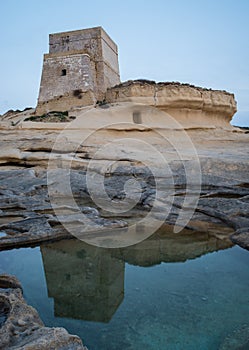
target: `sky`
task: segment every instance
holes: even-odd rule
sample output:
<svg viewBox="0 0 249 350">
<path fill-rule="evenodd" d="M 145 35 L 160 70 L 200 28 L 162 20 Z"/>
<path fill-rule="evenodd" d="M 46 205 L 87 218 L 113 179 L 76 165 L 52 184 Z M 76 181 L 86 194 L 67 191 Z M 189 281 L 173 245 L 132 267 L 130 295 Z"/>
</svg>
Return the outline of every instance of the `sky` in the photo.
<svg viewBox="0 0 249 350">
<path fill-rule="evenodd" d="M 235 125 L 249 126 L 249 0 L 126 0 L 127 1 L 109 0 L 0 0 L 0 21 L 1 39 L 0 46 L 1 50 L 0 59 L 0 115 L 10 109 L 23 109 L 29 106 L 36 106 L 42 69 L 43 54 L 48 52 L 48 41 L 49 33 L 61 32 L 98 26 L 102 26 L 105 30 L 118 45 L 121 81 L 132 79 L 142 78 L 159 81 L 178 81 L 204 87 L 225 90 L 234 93 L 238 104 L 238 110 L 231 123 Z"/>
</svg>

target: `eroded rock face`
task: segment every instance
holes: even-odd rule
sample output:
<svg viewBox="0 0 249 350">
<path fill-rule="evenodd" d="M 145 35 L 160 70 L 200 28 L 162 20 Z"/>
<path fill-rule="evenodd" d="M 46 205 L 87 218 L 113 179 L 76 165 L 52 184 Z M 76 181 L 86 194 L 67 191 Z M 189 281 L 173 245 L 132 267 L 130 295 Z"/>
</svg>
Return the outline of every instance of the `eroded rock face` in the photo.
<svg viewBox="0 0 249 350">
<path fill-rule="evenodd" d="M 24 169 L 22 170 L 0 171 L 1 190 L 0 217 L 0 250 L 12 248 L 19 246 L 36 245 L 44 241 L 61 239 L 66 238 L 72 238 L 72 235 L 61 225 L 66 223 L 71 226 L 71 230 L 81 228 L 90 232 L 95 230 L 110 229 L 127 226 L 125 220 L 111 220 L 101 217 L 97 209 L 84 205 L 80 205 L 79 207 L 84 219 L 83 221 L 78 221 L 74 208 L 67 206 L 67 200 L 62 198 L 61 206 L 57 208 L 57 217 L 51 205 L 47 189 L 47 174 L 44 170 Z M 83 201 L 86 196 L 85 174 L 79 174 L 75 171 L 72 175 L 73 188 L 75 195 Z M 87 196 L 88 203 L 90 202 Z"/>
<path fill-rule="evenodd" d="M 165 222 L 171 225 L 175 225 L 179 213 L 184 206 L 187 182 L 191 182 L 189 189 L 194 194 L 196 190 L 196 177 L 190 173 L 197 163 L 200 169 L 201 186 L 195 212 L 188 225 L 188 229 L 218 232 L 228 235 L 234 232 L 242 238 L 242 232 L 247 237 L 249 202 L 248 168 L 249 150 L 249 135 L 242 131 L 220 127 L 189 129 L 169 118 L 162 111 L 148 106 L 128 103 L 121 103 L 73 111 L 77 118 L 65 128 L 65 123 L 24 122 L 20 119 L 18 124 L 10 128 L 2 127 L 0 138 L 1 153 L 0 158 L 0 189 L 1 193 L 0 214 L 0 248 L 4 249 L 22 245 L 37 244 L 42 241 L 71 237 L 65 226 L 77 231 L 79 226 L 84 227 L 85 231 L 99 231 L 100 237 L 106 229 L 126 228 L 129 220 L 136 220 L 146 215 L 153 207 L 155 216 L 160 219 L 171 201 L 171 208 Z M 100 208 L 90 192 L 87 183 L 87 174 L 91 176 L 93 188 L 98 199 L 105 203 L 106 198 L 118 202 L 125 200 L 131 203 L 138 197 L 138 201 L 132 210 L 119 214 L 106 211 L 105 204 Z M 55 171 L 63 167 L 70 170 L 70 188 L 67 187 L 61 174 Z M 51 191 L 48 195 L 48 187 L 52 185 L 52 197 L 56 197 L 57 215 L 51 205 Z M 68 201 L 71 191 L 78 205 L 78 209 Z M 96 179 L 99 174 L 103 174 L 104 190 Z M 156 156 L 148 150 L 148 146 L 156 150 Z M 132 187 L 138 181 L 140 188 Z M 163 167 L 163 159 L 167 162 L 167 167 Z M 247 243 L 240 244 L 244 247 L 248 247 Z M 142 124 L 137 123 L 142 116 Z M 190 175 L 187 179 L 186 168 Z M 48 166 L 51 175 L 46 171 Z"/>
<path fill-rule="evenodd" d="M 140 103 L 156 107 L 170 114 L 186 128 L 195 127 L 211 127 L 218 126 L 229 127 L 229 123 L 237 109 L 236 102 L 233 94 L 224 91 L 201 88 L 188 84 L 183 84 L 176 82 L 169 82 L 155 83 L 154 81 L 140 80 L 131 80 L 110 88 L 106 91 L 106 100 L 108 103 L 127 102 Z"/>
<path fill-rule="evenodd" d="M 70 334 L 63 328 L 51 328 L 45 327 L 36 310 L 32 306 L 27 305 L 22 295 L 22 289 L 20 288 L 20 284 L 15 277 L 4 275 L 0 275 L 0 305 L 2 309 L 5 309 L 5 319 L 0 328 L 0 341 L 1 349 L 5 350 L 9 349 L 32 350 L 48 350 L 52 349 L 59 350 L 64 350 L 68 349 L 77 350 L 88 350 L 83 345 L 79 337 Z"/>
<path fill-rule="evenodd" d="M 139 202 L 134 208 L 127 212 L 118 214 L 117 218 L 107 218 L 109 214 L 97 209 L 88 192 L 86 181 L 86 172 L 71 170 L 72 190 L 79 205 L 78 207 L 83 215 L 83 219 L 78 217 L 74 207 L 70 207 L 65 196 L 58 200 L 57 213 L 53 210 L 48 193 L 46 170 L 25 169 L 4 171 L 0 172 L 1 184 L 0 222 L 1 226 L 0 249 L 6 249 L 37 244 L 41 242 L 73 237 L 67 230 L 69 227 L 72 233 L 82 228 L 92 235 L 97 231 L 99 236 L 104 236 L 107 228 L 108 235 L 117 228 L 122 228 L 126 230 L 127 222 L 142 219 L 153 207 L 159 217 L 168 205 L 168 198 L 163 196 L 165 192 L 161 191 L 159 199 L 155 203 L 156 188 L 152 178 L 147 172 L 147 179 L 145 169 L 138 167 L 120 165 L 111 176 L 107 176 L 105 185 L 108 195 L 116 201 L 125 199 L 124 187 L 125 183 L 130 180 L 130 169 L 143 186 L 142 193 Z M 216 174 L 208 174 L 209 165 L 205 161 L 203 165 L 203 184 L 197 208 L 187 227 L 194 232 L 197 231 L 208 232 L 213 235 L 229 236 L 236 229 L 239 237 L 243 237 L 241 229 L 249 227 L 248 213 L 248 188 L 243 186 L 242 165 L 237 165 L 241 180 L 235 178 L 232 180 L 225 177 L 228 166 L 227 162 L 223 164 L 223 176 Z M 174 201 L 166 221 L 169 225 L 174 225 L 183 204 L 186 181 L 182 167 L 172 163 L 170 168 L 175 171 L 176 188 Z M 166 185 L 166 180 L 162 178 L 162 187 Z M 60 178 L 56 178 L 57 183 L 60 184 Z M 134 193 L 130 193 L 131 198 Z"/>
<path fill-rule="evenodd" d="M 247 226 L 246 228 L 238 229 L 235 233 L 231 235 L 231 241 L 235 244 L 237 244 L 246 249 L 249 250 L 249 230 Z"/>
</svg>

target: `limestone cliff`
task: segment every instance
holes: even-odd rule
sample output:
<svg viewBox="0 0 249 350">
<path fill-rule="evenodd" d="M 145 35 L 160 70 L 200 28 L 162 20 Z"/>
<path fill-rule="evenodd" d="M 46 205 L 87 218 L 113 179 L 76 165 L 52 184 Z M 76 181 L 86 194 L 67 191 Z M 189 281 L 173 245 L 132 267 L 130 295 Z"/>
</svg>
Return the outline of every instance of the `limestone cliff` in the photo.
<svg viewBox="0 0 249 350">
<path fill-rule="evenodd" d="M 153 81 L 143 80 L 131 80 L 108 89 L 106 93 L 106 102 L 111 103 L 130 102 L 139 103 L 156 107 L 168 113 L 186 128 L 191 127 L 228 127 L 233 115 L 237 111 L 236 102 L 233 94 L 224 91 L 208 89 L 198 87 L 188 84 L 183 84 L 176 82 L 165 82 L 157 83 Z"/>
</svg>

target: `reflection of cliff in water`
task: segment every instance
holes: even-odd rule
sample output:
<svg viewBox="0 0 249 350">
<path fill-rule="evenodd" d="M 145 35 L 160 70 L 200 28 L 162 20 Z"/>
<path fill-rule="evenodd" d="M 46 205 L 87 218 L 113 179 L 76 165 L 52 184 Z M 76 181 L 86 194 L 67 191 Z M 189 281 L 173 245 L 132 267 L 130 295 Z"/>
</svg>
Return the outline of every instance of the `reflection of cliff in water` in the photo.
<svg viewBox="0 0 249 350">
<path fill-rule="evenodd" d="M 177 234 L 170 232 L 168 228 L 164 229 L 160 228 L 154 235 L 140 243 L 126 248 L 116 249 L 112 250 L 112 255 L 132 265 L 145 266 L 151 266 L 165 262 L 183 262 L 190 259 L 194 259 L 208 253 L 228 248 L 233 246 L 227 234 L 223 235 L 223 240 L 215 236 L 205 232 L 198 232 L 185 229 L 181 231 L 181 233 Z"/>
<path fill-rule="evenodd" d="M 109 322 L 122 301 L 124 294 L 124 280 L 125 262 L 135 265 L 144 266 L 149 266 L 163 262 L 181 262 L 189 259 L 193 259 L 207 253 L 228 248 L 232 246 L 231 242 L 227 239 L 219 239 L 206 233 L 198 233 L 185 230 L 180 234 L 174 234 L 162 229 L 148 239 L 138 244 L 126 248 L 112 249 L 98 248 L 87 244 L 78 240 L 66 240 L 41 246 L 41 249 L 45 272 L 49 297 L 54 297 L 54 308 L 55 316 L 66 317 L 91 321 L 102 322 Z"/>
</svg>

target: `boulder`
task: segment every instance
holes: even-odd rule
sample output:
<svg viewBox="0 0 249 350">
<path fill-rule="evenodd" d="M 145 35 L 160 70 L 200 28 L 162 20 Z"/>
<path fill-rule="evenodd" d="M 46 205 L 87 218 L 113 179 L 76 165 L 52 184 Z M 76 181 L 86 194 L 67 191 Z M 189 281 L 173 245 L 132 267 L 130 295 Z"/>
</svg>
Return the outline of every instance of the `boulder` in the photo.
<svg viewBox="0 0 249 350">
<path fill-rule="evenodd" d="M 20 282 L 15 277 L 7 275 L 0 275 L 0 313 L 2 321 L 0 324 L 0 339 L 1 349 L 6 350 L 4 349 L 35 350 L 87 350 L 87 348 L 83 346 L 81 339 L 75 335 L 71 335 L 63 328 L 53 328 L 45 327 L 36 310 L 32 306 L 27 305 L 23 297 Z"/>
</svg>

